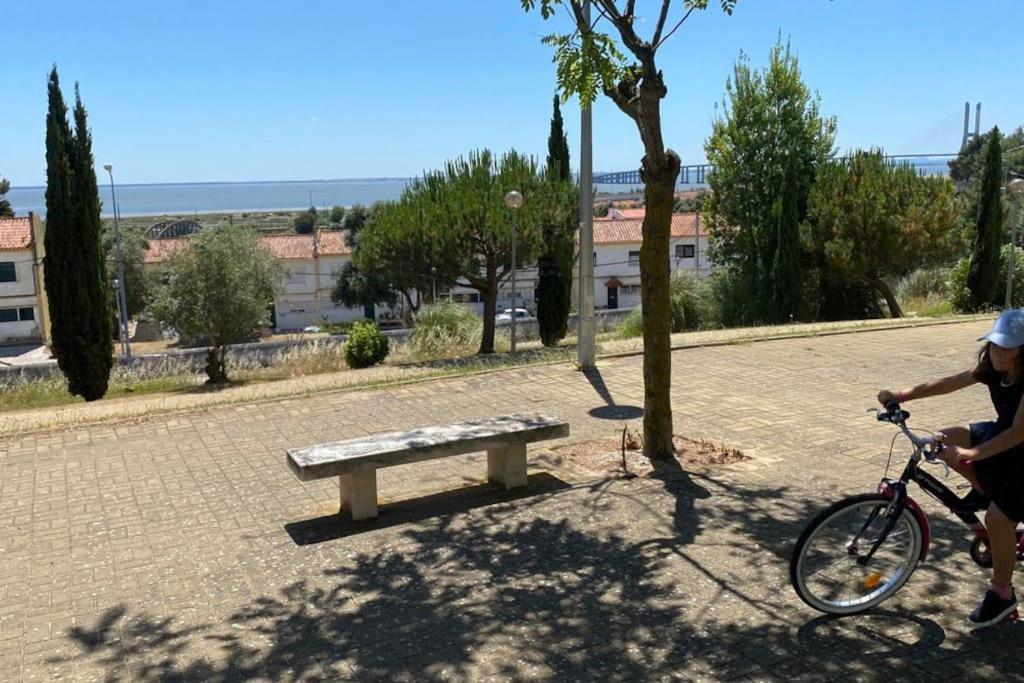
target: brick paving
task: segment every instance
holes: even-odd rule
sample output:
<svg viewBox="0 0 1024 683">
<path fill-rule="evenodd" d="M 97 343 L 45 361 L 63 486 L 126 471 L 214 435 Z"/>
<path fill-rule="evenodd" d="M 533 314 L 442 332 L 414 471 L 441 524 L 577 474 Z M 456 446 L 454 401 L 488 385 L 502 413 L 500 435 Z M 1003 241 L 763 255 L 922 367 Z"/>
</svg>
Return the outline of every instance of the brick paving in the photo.
<svg viewBox="0 0 1024 683">
<path fill-rule="evenodd" d="M 719 680 L 1024 680 L 1019 662 L 1024 624 L 970 634 L 964 620 L 986 582 L 966 554 L 967 534 L 943 515 L 933 516 L 933 553 L 898 596 L 869 614 L 836 621 L 803 607 L 788 585 L 788 558 L 793 540 L 813 513 L 841 495 L 871 490 L 883 472 L 892 431 L 864 415 L 878 389 L 965 368 L 988 321 L 686 350 L 673 354 L 673 402 L 678 432 L 739 447 L 753 459 L 746 463 L 687 474 L 663 469 L 651 477 L 624 479 L 567 461 L 543 446 L 533 447 L 528 491 L 500 493 L 483 485 L 485 458 L 468 456 L 383 470 L 380 475 L 381 518 L 360 525 L 337 518 L 336 482 L 299 483 L 284 464 L 283 449 L 383 431 L 519 411 L 543 411 L 569 420 L 576 440 L 612 436 L 621 426 L 609 405 L 642 405 L 641 358 L 603 360 L 599 375 L 584 376 L 566 365 L 529 368 L 389 389 L 321 395 L 0 440 L 0 680 Z M 983 418 L 990 412 L 983 388 L 912 405 L 912 424 L 922 428 Z"/>
</svg>

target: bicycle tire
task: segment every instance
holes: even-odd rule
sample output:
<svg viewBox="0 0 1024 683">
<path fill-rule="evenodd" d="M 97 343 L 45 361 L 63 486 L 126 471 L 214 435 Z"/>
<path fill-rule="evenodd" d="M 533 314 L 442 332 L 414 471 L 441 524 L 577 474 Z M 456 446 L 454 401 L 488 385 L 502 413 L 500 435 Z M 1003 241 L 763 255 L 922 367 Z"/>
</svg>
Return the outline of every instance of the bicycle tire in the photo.
<svg viewBox="0 0 1024 683">
<path fill-rule="evenodd" d="M 836 615 L 856 614 L 870 609 L 890 598 L 903 586 L 913 573 L 919 561 L 923 535 L 919 522 L 909 509 L 904 509 L 892 530 L 870 562 L 875 566 L 861 565 L 856 561 L 858 549 L 848 545 L 829 555 L 830 561 L 825 568 L 831 572 L 832 567 L 845 568 L 850 576 L 839 580 L 831 577 L 827 579 L 840 588 L 853 590 L 855 597 L 849 600 L 826 599 L 810 586 L 808 579 L 823 574 L 824 570 L 810 574 L 808 554 L 813 544 L 828 525 L 847 515 L 853 523 L 849 528 L 851 538 L 867 520 L 872 510 L 878 510 L 878 517 L 871 523 L 884 527 L 885 519 L 880 513 L 892 501 L 881 494 L 863 494 L 841 499 L 818 514 L 806 527 L 795 544 L 790 564 L 790 579 L 794 589 L 803 602 L 821 612 Z M 878 570 L 885 564 L 885 558 L 894 551 L 898 555 L 884 573 Z M 900 549 L 894 541 L 901 538 L 904 533 L 907 537 L 906 548 Z M 871 544 L 870 538 L 861 540 L 868 548 Z"/>
</svg>

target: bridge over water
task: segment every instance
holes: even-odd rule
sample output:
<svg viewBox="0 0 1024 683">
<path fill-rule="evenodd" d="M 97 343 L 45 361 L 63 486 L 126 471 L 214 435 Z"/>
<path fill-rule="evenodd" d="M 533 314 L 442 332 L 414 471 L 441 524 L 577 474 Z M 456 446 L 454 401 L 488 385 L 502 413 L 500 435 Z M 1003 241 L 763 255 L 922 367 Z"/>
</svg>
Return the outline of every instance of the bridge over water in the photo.
<svg viewBox="0 0 1024 683">
<path fill-rule="evenodd" d="M 888 155 L 884 157 L 892 164 L 908 164 L 912 166 L 922 175 L 949 175 L 948 162 L 956 158 L 958 154 L 907 154 L 905 155 Z M 706 186 L 708 175 L 713 169 L 712 165 L 705 163 L 682 166 L 677 181 L 677 185 L 690 186 Z M 595 174 L 593 180 L 594 184 L 613 185 L 623 185 L 638 186 L 643 185 L 639 170 L 625 171 Z M 840 157 L 844 159 L 849 157 Z"/>
</svg>

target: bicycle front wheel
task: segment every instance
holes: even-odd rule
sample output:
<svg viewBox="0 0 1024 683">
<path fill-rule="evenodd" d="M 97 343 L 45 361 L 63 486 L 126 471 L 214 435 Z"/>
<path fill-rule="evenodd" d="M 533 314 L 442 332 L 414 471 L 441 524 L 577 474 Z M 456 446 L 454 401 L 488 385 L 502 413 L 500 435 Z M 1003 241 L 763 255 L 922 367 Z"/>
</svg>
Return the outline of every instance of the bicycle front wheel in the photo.
<svg viewBox="0 0 1024 683">
<path fill-rule="evenodd" d="M 810 606 L 827 614 L 846 615 L 865 611 L 888 599 L 902 587 L 916 568 L 921 553 L 922 533 L 919 522 L 908 509 L 904 509 L 888 534 L 872 556 L 867 556 L 890 522 L 889 499 L 879 494 L 864 494 L 842 500 L 820 513 L 806 528 L 796 543 L 790 565 L 791 582 L 799 597 Z"/>
</svg>

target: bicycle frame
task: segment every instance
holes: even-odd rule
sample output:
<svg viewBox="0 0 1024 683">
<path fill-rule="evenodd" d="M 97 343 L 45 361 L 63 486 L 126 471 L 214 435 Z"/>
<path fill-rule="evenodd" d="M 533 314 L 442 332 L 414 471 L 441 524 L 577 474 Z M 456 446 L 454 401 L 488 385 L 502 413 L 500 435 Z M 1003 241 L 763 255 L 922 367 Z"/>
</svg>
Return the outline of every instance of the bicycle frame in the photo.
<svg viewBox="0 0 1024 683">
<path fill-rule="evenodd" d="M 973 532 L 976 538 L 988 541 L 988 531 L 973 509 L 966 505 L 963 499 L 932 475 L 921 469 L 921 460 L 925 458 L 923 446 L 915 442 L 915 452 L 898 480 L 883 479 L 878 488 L 879 493 L 892 500 L 890 520 L 872 549 L 863 559 L 866 563 L 891 532 L 904 509 L 908 509 L 918 522 L 922 533 L 922 544 L 919 560 L 924 562 L 929 550 L 931 533 L 928 519 L 921 507 L 909 494 L 907 484 L 912 481 L 932 497 L 944 506 Z M 1020 535 L 1017 550 L 1019 558 L 1024 552 L 1024 535 Z M 872 514 L 862 530 L 866 529 L 876 516 Z"/>
</svg>

